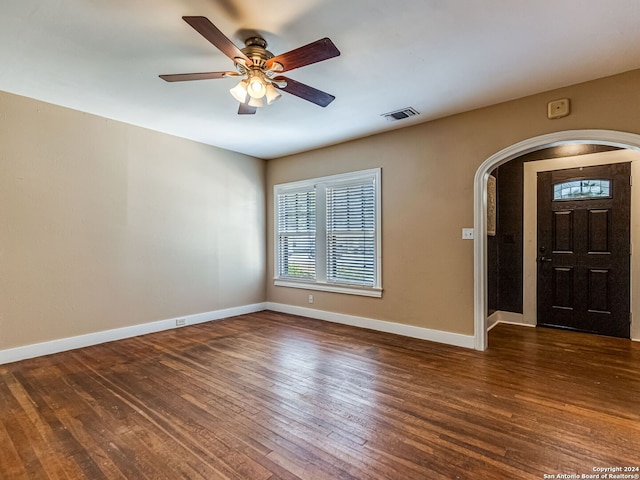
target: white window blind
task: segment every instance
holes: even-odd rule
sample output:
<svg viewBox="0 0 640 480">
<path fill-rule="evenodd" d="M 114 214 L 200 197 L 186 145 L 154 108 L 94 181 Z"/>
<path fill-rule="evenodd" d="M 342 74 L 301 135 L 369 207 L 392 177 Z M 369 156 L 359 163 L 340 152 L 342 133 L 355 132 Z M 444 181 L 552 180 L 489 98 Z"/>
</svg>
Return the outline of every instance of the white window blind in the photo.
<svg viewBox="0 0 640 480">
<path fill-rule="evenodd" d="M 278 229 L 278 269 L 280 276 L 284 277 L 304 279 L 315 279 L 316 275 L 315 265 L 316 253 L 316 205 L 315 190 L 309 190 L 287 193 L 282 193 L 277 196 L 278 208 L 278 217 L 277 221 Z"/>
<path fill-rule="evenodd" d="M 326 191 L 327 213 L 327 278 L 329 282 L 358 284 L 372 287 L 375 286 L 376 242 L 376 205 L 375 184 L 372 177 L 363 181 L 340 186 L 328 186 Z"/>
<path fill-rule="evenodd" d="M 381 297 L 380 222 L 380 169 L 369 170 L 278 185 L 274 186 L 275 212 L 275 285 Z"/>
</svg>

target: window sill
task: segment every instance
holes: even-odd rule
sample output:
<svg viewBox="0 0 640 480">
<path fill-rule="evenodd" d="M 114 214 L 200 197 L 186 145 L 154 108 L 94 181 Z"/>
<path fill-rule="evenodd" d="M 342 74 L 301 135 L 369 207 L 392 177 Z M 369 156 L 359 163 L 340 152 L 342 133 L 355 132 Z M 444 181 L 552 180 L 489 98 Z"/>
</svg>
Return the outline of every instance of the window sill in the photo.
<svg viewBox="0 0 640 480">
<path fill-rule="evenodd" d="M 381 298 L 382 296 L 382 288 L 371 288 L 356 286 L 340 285 L 314 282 L 314 283 L 294 281 L 290 280 L 274 279 L 274 285 L 278 286 L 328 292 Z"/>
</svg>

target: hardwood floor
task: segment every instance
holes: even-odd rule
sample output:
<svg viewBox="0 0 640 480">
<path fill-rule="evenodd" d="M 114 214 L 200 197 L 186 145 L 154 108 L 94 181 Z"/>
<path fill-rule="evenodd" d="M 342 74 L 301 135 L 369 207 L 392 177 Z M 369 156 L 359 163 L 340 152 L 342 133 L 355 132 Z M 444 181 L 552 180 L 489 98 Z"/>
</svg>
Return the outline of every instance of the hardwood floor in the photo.
<svg viewBox="0 0 640 480">
<path fill-rule="evenodd" d="M 541 479 L 560 474 L 594 474 L 594 467 L 640 467 L 640 344 L 624 340 L 551 330 L 500 325 L 490 332 L 490 350 L 479 352 L 271 312 L 262 312 L 0 366 L 0 478 L 5 479 L 228 479 Z"/>
</svg>

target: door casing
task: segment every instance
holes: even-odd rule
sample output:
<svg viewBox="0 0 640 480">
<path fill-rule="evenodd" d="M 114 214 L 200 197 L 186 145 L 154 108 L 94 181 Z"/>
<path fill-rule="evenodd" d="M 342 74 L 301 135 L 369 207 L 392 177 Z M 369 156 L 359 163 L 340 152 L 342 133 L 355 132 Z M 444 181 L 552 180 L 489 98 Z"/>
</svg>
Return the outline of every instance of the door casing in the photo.
<svg viewBox="0 0 640 480">
<path fill-rule="evenodd" d="M 537 322 L 537 246 L 537 173 L 541 171 L 559 170 L 566 168 L 586 167 L 606 163 L 619 163 L 632 161 L 632 177 L 635 171 L 637 178 L 640 177 L 639 171 L 640 165 L 640 153 L 624 151 L 615 151 L 603 153 L 532 162 L 525 163 L 524 170 L 524 190 L 523 261 L 523 324 L 535 326 Z M 632 188 L 632 225 L 635 219 L 640 218 L 640 212 L 633 208 L 633 204 L 637 199 L 638 192 Z M 636 270 L 640 261 L 640 255 L 632 256 L 632 287 L 633 281 L 634 259 Z M 631 310 L 634 311 L 633 297 Z M 633 242 L 634 237 L 633 229 L 631 233 Z M 636 185 L 636 189 L 640 188 L 640 185 Z M 636 234 L 635 239 L 640 239 Z M 631 157 L 638 158 L 635 161 Z M 631 336 L 634 337 L 632 329 Z"/>
<path fill-rule="evenodd" d="M 629 179 L 631 162 L 617 164 L 605 161 L 610 155 L 604 154 L 584 155 L 600 161 L 598 165 L 541 172 L 537 175 L 537 238 L 538 258 L 537 275 L 537 324 L 629 339 L 630 285 L 630 188 Z M 578 178 L 609 179 L 611 183 L 610 198 L 586 198 L 557 201 L 553 199 L 553 185 Z M 624 151 L 609 152 L 623 157 L 629 154 Z M 596 237 L 590 237 L 596 231 Z"/>
</svg>

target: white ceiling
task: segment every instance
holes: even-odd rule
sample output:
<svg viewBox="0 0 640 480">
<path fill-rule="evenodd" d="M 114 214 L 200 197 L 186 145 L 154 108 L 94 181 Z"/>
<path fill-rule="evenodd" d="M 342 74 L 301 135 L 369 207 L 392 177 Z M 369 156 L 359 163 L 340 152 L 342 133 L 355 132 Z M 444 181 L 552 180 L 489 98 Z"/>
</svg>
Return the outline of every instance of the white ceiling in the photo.
<svg viewBox="0 0 640 480">
<path fill-rule="evenodd" d="M 640 0 L 355 0 L 6 0 L 0 1 L 0 89 L 262 158 L 273 158 L 405 126 L 600 77 L 640 68 Z M 232 70 L 232 62 L 180 18 L 184 15 L 205 15 L 241 48 L 248 29 L 258 31 L 269 43 L 269 49 L 276 55 L 324 37 L 331 37 L 342 56 L 292 71 L 287 76 L 337 96 L 334 102 L 325 109 L 283 92 L 283 99 L 251 116 L 237 116 L 238 104 L 228 92 L 238 81 L 230 78 L 166 84 L 158 74 Z M 380 114 L 411 106 L 422 115 L 396 123 L 384 120 Z"/>
</svg>

